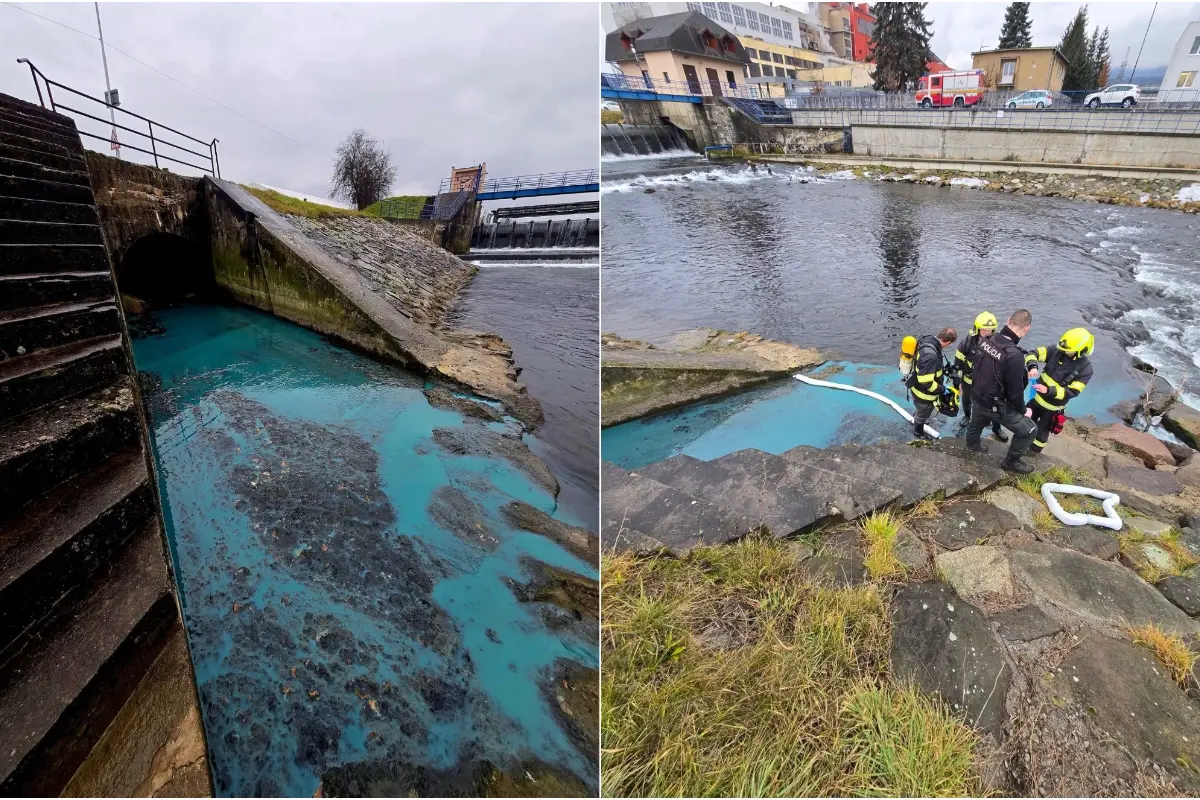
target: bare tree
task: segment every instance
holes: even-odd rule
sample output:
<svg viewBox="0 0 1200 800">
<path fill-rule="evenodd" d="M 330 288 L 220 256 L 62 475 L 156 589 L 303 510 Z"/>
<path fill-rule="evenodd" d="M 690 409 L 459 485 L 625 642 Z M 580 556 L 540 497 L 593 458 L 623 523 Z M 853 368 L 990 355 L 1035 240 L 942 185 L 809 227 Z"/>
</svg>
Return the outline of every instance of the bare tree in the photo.
<svg viewBox="0 0 1200 800">
<path fill-rule="evenodd" d="M 362 128 L 357 128 L 350 133 L 337 148 L 331 187 L 331 197 L 353 203 L 360 210 L 385 197 L 397 177 L 397 169 L 391 162 L 390 154 Z"/>
</svg>

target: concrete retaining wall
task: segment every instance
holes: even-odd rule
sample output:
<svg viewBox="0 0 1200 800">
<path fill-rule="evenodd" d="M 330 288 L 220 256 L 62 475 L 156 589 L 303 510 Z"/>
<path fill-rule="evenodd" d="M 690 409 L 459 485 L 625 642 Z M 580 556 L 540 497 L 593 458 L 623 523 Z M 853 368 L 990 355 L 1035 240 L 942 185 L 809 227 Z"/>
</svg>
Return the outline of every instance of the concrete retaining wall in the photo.
<svg viewBox="0 0 1200 800">
<path fill-rule="evenodd" d="M 670 124 L 680 130 L 690 147 L 701 152 L 707 145 L 726 144 L 737 141 L 733 109 L 718 100 L 707 99 L 702 103 L 631 100 L 619 101 L 626 122 L 631 124 L 652 125 Z"/>
</svg>

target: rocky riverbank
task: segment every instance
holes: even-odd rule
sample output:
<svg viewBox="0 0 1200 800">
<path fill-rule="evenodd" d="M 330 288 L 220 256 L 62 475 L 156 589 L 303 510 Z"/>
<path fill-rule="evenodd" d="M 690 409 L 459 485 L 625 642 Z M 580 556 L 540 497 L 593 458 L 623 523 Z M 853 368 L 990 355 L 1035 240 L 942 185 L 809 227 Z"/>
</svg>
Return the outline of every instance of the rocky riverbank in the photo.
<svg viewBox="0 0 1200 800">
<path fill-rule="evenodd" d="M 612 333 L 603 334 L 601 344 L 601 425 L 606 427 L 701 400 L 716 397 L 820 365 L 827 360 L 819 351 L 770 340 L 745 332 L 736 333 L 703 328 L 677 334 L 667 346 L 661 348 L 642 341 L 626 339 Z"/>
<path fill-rule="evenodd" d="M 810 162 L 819 177 L 855 178 L 889 182 L 912 183 L 951 188 L 974 188 L 1020 195 L 1058 197 L 1086 202 L 1176 210 L 1191 214 L 1200 211 L 1200 189 L 1189 189 L 1194 185 L 1199 185 L 1195 179 L 1149 179 L 1045 173 L 1017 172 L 993 172 L 981 173 L 941 169 L 916 169 L 883 165 L 832 165 L 822 162 Z"/>
</svg>

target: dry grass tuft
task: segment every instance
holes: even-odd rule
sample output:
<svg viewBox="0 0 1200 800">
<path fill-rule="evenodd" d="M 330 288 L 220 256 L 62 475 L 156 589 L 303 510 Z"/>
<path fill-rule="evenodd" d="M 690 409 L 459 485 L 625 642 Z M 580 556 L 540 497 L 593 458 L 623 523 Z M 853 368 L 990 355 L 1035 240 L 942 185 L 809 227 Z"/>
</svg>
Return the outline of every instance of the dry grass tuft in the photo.
<svg viewBox="0 0 1200 800">
<path fill-rule="evenodd" d="M 1129 627 L 1127 630 L 1134 642 L 1149 648 L 1167 668 L 1176 683 L 1186 690 L 1192 674 L 1192 670 L 1199 656 L 1178 636 L 1165 633 L 1152 622 L 1140 627 Z"/>
<path fill-rule="evenodd" d="M 978 736 L 940 704 L 908 688 L 895 685 L 889 676 L 890 627 L 884 600 L 874 584 L 838 590 L 809 585 L 801 565 L 779 541 L 750 538 L 731 545 L 696 550 L 686 559 L 605 557 L 602 567 L 602 782 L 606 796 L 962 796 L 982 793 L 975 757 Z"/>
<path fill-rule="evenodd" d="M 894 546 L 901 523 L 899 518 L 888 512 L 875 512 L 860 522 L 859 526 L 867 545 L 864 565 L 873 581 L 901 577 L 907 572 L 904 565 L 896 556 Z"/>
</svg>

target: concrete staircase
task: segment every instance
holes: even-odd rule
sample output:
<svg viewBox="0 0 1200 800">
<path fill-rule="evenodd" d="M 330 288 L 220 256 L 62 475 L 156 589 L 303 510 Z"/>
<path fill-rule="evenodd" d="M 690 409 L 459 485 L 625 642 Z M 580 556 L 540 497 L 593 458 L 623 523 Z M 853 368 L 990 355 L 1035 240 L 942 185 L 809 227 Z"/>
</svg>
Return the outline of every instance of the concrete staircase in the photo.
<svg viewBox="0 0 1200 800">
<path fill-rule="evenodd" d="M 939 492 L 944 497 L 990 489 L 1002 481 L 999 444 L 991 444 L 994 454 L 983 455 L 969 452 L 961 440 L 945 439 L 924 448 L 896 442 L 867 446 L 852 444 L 823 449 L 799 445 L 777 456 L 753 449 L 742 450 L 705 462 L 682 454 L 629 472 L 605 461 L 602 466 L 602 538 L 606 551 L 665 549 L 681 554 L 695 547 L 730 542 L 756 531 L 783 538 L 799 534 L 822 524 L 852 520 L 893 505 L 907 508 Z"/>
<path fill-rule="evenodd" d="M 99 766 L 88 761 L 103 737 L 110 744 L 126 733 L 109 730 L 167 645 L 182 640 L 182 625 L 164 546 L 156 489 L 147 463 L 148 442 L 121 313 L 79 136 L 72 120 L 0 94 L 0 795 L 58 795 L 85 764 L 93 775 L 121 772 L 129 777 L 107 782 L 110 790 L 129 793 L 142 784 L 137 762 Z M 142 730 L 143 774 L 165 742 L 153 736 L 154 726 Z"/>
</svg>

